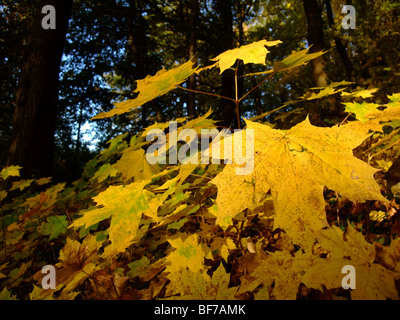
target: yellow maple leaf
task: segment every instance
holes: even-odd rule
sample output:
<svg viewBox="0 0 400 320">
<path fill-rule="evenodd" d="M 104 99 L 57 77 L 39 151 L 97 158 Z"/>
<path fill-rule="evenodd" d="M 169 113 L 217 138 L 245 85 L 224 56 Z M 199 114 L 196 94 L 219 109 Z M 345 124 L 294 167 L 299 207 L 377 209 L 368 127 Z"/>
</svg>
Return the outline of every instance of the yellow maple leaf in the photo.
<svg viewBox="0 0 400 320">
<path fill-rule="evenodd" d="M 386 109 L 382 110 L 384 111 L 378 110 L 372 111 L 366 114 L 365 118 L 373 120 L 382 122 L 400 119 L 400 93 L 396 93 L 392 95 L 387 97 L 391 100 L 386 106 Z"/>
<path fill-rule="evenodd" d="M 10 166 L 3 168 L 0 172 L 0 177 L 4 179 L 4 180 L 8 178 L 10 176 L 19 176 L 20 174 L 19 170 L 23 168 L 19 166 Z"/>
<path fill-rule="evenodd" d="M 307 120 L 286 131 L 276 130 L 262 124 L 246 121 L 248 129 L 254 129 L 254 171 L 249 175 L 242 176 L 234 174 L 237 164 L 227 164 L 221 173 L 210 182 L 218 186 L 218 193 L 216 201 L 218 208 L 217 223 L 233 217 L 246 208 L 252 209 L 256 207 L 267 192 L 271 189 L 275 212 L 274 228 L 284 228 L 297 244 L 304 245 L 308 238 L 303 236 L 305 231 L 318 230 L 327 226 L 323 193 L 324 186 L 336 191 L 352 201 L 371 200 L 379 200 L 385 202 L 385 198 L 381 195 L 379 186 L 374 179 L 374 175 L 377 170 L 352 155 L 352 151 L 369 136 L 359 128 L 355 130 L 350 126 L 337 126 L 330 128 L 315 127 Z M 238 139 L 243 139 L 244 135 L 239 135 Z M 247 141 L 242 140 L 243 146 Z"/>
<path fill-rule="evenodd" d="M 233 287 L 229 288 L 230 276 L 225 270 L 222 264 L 214 271 L 211 278 L 204 269 L 202 272 L 195 272 L 185 269 L 180 269 L 177 273 L 168 275 L 168 277 L 171 281 L 171 291 L 180 293 L 180 296 L 175 298 L 189 300 L 229 300 L 234 299 L 234 296 L 238 288 Z"/>
<path fill-rule="evenodd" d="M 83 211 L 84 215 L 73 222 L 68 228 L 85 226 L 87 228 L 100 221 L 107 219 L 111 217 L 111 224 L 108 231 L 111 244 L 107 246 L 103 255 L 105 257 L 110 257 L 117 253 L 122 252 L 133 242 L 139 230 L 142 214 L 145 214 L 150 209 L 148 203 L 153 196 L 151 192 L 143 189 L 151 180 L 143 180 L 124 186 L 111 186 L 93 199 L 100 206 L 94 209 Z"/>
<path fill-rule="evenodd" d="M 134 181 L 138 181 L 143 180 L 149 178 L 153 175 L 159 171 L 157 165 L 150 165 L 147 161 L 145 155 L 145 151 L 142 149 L 137 149 L 136 149 L 135 145 L 124 150 L 121 157 L 112 167 L 122 174 L 123 181 L 127 181 L 134 177 Z"/>
<path fill-rule="evenodd" d="M 168 241 L 175 250 L 166 258 L 169 264 L 166 271 L 172 273 L 179 269 L 186 268 L 194 272 L 199 272 L 204 266 L 204 260 L 206 253 L 203 248 L 198 242 L 198 234 L 194 234 L 183 240 L 179 237 L 174 239 L 168 239 Z"/>
<path fill-rule="evenodd" d="M 194 64 L 191 60 L 181 65 L 169 70 L 161 69 L 153 76 L 148 75 L 145 79 L 137 80 L 137 88 L 133 91 L 140 94 L 135 99 L 131 99 L 121 102 L 115 104 L 115 108 L 107 112 L 103 112 L 94 117 L 93 119 L 101 119 L 110 117 L 128 112 L 136 108 L 141 106 L 159 96 L 163 95 L 176 88 L 179 84 L 183 82 L 192 74 L 197 70 L 193 66 Z"/>
<path fill-rule="evenodd" d="M 334 226 L 327 229 L 318 231 L 316 234 L 318 242 L 322 248 L 326 249 L 329 253 L 328 258 L 324 259 L 316 259 L 312 266 L 308 267 L 301 281 L 307 286 L 322 290 L 322 285 L 327 289 L 338 288 L 342 286 L 342 279 L 346 275 L 342 273 L 342 268 L 347 265 L 353 266 L 355 271 L 355 287 L 351 291 L 352 300 L 398 299 L 398 294 L 396 289 L 395 280 L 400 274 L 386 268 L 376 262 L 376 253 L 375 244 L 371 244 L 366 241 L 362 234 L 350 226 L 344 234 L 339 227 Z"/>
<path fill-rule="evenodd" d="M 283 42 L 279 40 L 273 41 L 262 40 L 230 50 L 224 52 L 210 60 L 217 61 L 220 69 L 220 73 L 228 69 L 234 64 L 237 59 L 243 60 L 244 64 L 250 63 L 261 64 L 265 65 L 265 58 L 269 51 L 265 46 L 273 46 L 277 45 Z"/>
</svg>

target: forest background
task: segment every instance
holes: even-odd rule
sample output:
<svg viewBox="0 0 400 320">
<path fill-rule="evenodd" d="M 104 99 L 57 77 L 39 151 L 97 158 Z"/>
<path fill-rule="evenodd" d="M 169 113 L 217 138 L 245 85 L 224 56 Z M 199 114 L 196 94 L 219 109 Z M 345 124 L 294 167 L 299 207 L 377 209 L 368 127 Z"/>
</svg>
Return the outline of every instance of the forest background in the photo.
<svg viewBox="0 0 400 320">
<path fill-rule="evenodd" d="M 0 166 L 1 236 L 0 299 L 232 299 L 284 299 L 307 298 L 398 299 L 400 286 L 399 193 L 400 170 L 399 125 L 400 30 L 398 18 L 400 3 L 391 1 L 339 1 L 335 0 L 271 1 L 61 1 L 5 1 L 1 5 L 0 53 L 3 63 L 1 73 Z M 170 120 L 177 120 L 180 128 L 255 129 L 255 171 L 244 179 L 234 175 L 230 165 L 173 166 L 149 165 L 143 155 L 149 144 L 144 135 L 152 128 L 166 129 Z M 358 268 L 361 290 L 349 292 L 339 286 L 340 268 L 350 260 Z M 44 264 L 57 267 L 57 288 L 45 289 L 40 269 Z M 43 29 L 44 5 L 54 6 L 58 15 L 55 29 Z M 355 28 L 345 28 L 343 5 L 353 5 L 356 13 Z M 151 97 L 146 103 L 129 110 L 144 94 Z M 232 68 L 224 66 L 231 56 L 235 57 Z M 152 88 L 161 95 L 155 96 L 145 88 Z"/>
<path fill-rule="evenodd" d="M 1 10 L 0 52 L 2 61 L 1 76 L 1 107 L 0 164 L 20 164 L 28 176 L 34 171 L 43 176 L 53 175 L 57 181 L 72 181 L 80 176 L 83 166 L 93 155 L 104 147 L 109 139 L 127 131 L 134 133 L 157 121 L 162 122 L 184 116 L 191 117 L 204 114 L 210 107 L 214 110 L 213 118 L 221 120 L 223 126 L 228 127 L 235 119 L 233 108 L 227 101 L 182 90 L 176 90 L 153 101 L 127 115 L 105 120 L 89 121 L 94 115 L 113 107 L 112 103 L 135 97 L 135 81 L 154 74 L 163 67 L 167 69 L 192 58 L 200 65 L 210 64 L 209 59 L 226 50 L 262 39 L 283 41 L 283 45 L 271 47 L 266 66 L 284 58 L 292 52 L 312 46 L 310 52 L 332 49 L 323 56 L 325 79 L 317 79 L 312 76 L 316 64 L 311 63 L 294 74 L 272 78 L 252 93 L 241 107 L 241 114 L 248 118 L 276 108 L 305 94 L 307 89 L 338 81 L 354 81 L 352 88 L 379 88 L 377 103 L 387 101 L 385 95 L 392 92 L 399 82 L 398 23 L 398 2 L 389 1 L 289 1 L 194 1 L 73 1 L 70 13 L 66 2 L 58 8 L 60 31 L 50 38 L 45 38 L 46 33 L 41 27 L 41 8 L 51 2 L 21 1 L 4 1 Z M 220 79 L 218 72 L 210 72 L 190 77 L 184 85 L 188 88 L 233 97 L 233 71 L 227 70 Z M 25 106 L 23 100 L 50 105 L 44 112 L 43 121 L 37 121 L 35 126 L 14 126 L 22 137 L 12 136 L 14 114 L 35 106 Z M 346 3 L 356 8 L 356 29 L 342 29 L 341 22 L 345 15 L 341 11 Z M 256 76 L 249 81 L 239 80 L 239 93 L 246 92 L 259 82 Z M 265 118 L 271 122 L 280 114 L 293 108 L 290 106 Z M 257 65 L 246 65 L 246 73 L 261 71 Z M 26 87 L 32 82 L 52 83 L 52 86 Z M 9 152 L 12 140 L 18 144 L 18 151 Z M 69 18 L 69 27 L 64 35 L 62 25 Z M 23 80 L 23 73 L 29 73 L 32 79 Z M 320 121 L 324 121 L 324 114 L 315 115 Z M 25 100 L 18 99 L 18 87 Z M 42 101 L 38 97 L 46 98 L 54 102 Z M 15 108 L 18 100 L 21 107 Z M 37 137 L 27 142 L 31 136 Z"/>
</svg>

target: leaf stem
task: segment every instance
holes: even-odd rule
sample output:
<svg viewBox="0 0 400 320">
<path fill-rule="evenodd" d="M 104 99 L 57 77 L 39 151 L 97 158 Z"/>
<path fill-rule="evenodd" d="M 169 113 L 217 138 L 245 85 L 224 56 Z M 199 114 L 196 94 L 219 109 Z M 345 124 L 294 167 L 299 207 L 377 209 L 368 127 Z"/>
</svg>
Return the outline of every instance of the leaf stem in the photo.
<svg viewBox="0 0 400 320">
<path fill-rule="evenodd" d="M 241 129 L 240 118 L 240 112 L 239 105 L 240 101 L 238 98 L 238 72 L 240 60 L 238 59 L 236 64 L 235 71 L 235 78 L 234 76 L 235 82 L 235 100 L 236 112 L 238 129 Z"/>
</svg>

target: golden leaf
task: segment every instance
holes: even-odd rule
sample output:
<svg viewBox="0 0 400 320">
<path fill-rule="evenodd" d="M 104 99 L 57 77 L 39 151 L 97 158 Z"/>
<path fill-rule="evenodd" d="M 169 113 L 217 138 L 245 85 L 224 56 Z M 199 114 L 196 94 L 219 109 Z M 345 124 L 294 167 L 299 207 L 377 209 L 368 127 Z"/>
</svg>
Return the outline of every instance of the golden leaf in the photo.
<svg viewBox="0 0 400 320">
<path fill-rule="evenodd" d="M 218 211 L 217 224 L 233 217 L 246 208 L 254 209 L 270 189 L 272 194 L 275 212 L 274 227 L 284 229 L 292 238 L 295 243 L 304 245 L 308 238 L 303 236 L 306 231 L 322 229 L 327 226 L 323 193 L 324 186 L 336 191 L 352 201 L 371 200 L 387 201 L 380 193 L 379 186 L 374 179 L 374 175 L 377 170 L 352 155 L 352 150 L 364 141 L 368 135 L 360 129 L 356 130 L 352 127 L 346 125 L 329 128 L 314 127 L 308 119 L 287 131 L 276 130 L 262 124 L 246 121 L 248 129 L 254 129 L 254 171 L 248 175 L 235 175 L 235 169 L 239 166 L 234 163 L 226 165 L 222 172 L 210 182 L 217 185 L 218 191 L 217 199 Z M 246 143 L 243 134 L 236 139 L 243 139 L 242 144 Z"/>
<path fill-rule="evenodd" d="M 237 59 L 243 60 L 244 64 L 250 63 L 261 64 L 265 65 L 265 58 L 269 51 L 265 46 L 275 46 L 283 42 L 279 40 L 273 41 L 261 40 L 259 41 L 230 50 L 227 50 L 211 60 L 214 61 L 218 61 L 220 70 L 220 74 L 227 69 L 228 69 L 234 64 Z"/>
</svg>

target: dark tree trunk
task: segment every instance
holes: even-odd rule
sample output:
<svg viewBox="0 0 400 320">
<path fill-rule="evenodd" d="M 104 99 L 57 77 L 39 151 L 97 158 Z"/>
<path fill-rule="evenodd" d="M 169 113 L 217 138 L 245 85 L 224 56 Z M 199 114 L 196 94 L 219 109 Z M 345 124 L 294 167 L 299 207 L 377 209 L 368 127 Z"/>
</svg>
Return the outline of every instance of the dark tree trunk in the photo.
<svg viewBox="0 0 400 320">
<path fill-rule="evenodd" d="M 189 53 L 189 59 L 194 62 L 197 62 L 196 56 L 196 52 L 197 48 L 196 44 L 197 40 L 196 31 L 198 10 L 198 0 L 190 0 L 190 13 L 189 24 L 188 41 L 189 45 L 188 49 Z M 196 115 L 196 103 L 195 101 L 196 97 L 195 92 L 188 91 L 188 95 L 187 108 L 188 117 L 193 119 Z M 189 78 L 187 84 L 189 89 L 194 90 L 196 89 L 196 74 L 192 74 Z"/>
<path fill-rule="evenodd" d="M 310 53 L 322 51 L 324 47 L 323 22 L 321 14 L 321 9 L 318 4 L 316 0 L 303 0 L 303 4 L 306 16 L 307 22 L 307 40 L 310 47 Z M 324 68 L 325 63 L 322 56 L 312 60 L 313 74 L 314 83 L 318 87 L 327 85 L 327 77 Z"/>
<path fill-rule="evenodd" d="M 129 8 L 125 15 L 127 17 L 128 25 L 128 58 L 135 64 L 134 73 L 134 80 L 131 86 L 135 86 L 136 79 L 144 79 L 147 75 L 149 73 L 148 66 L 147 32 L 148 28 L 147 23 L 142 15 L 142 10 L 140 1 L 134 0 L 129 0 Z M 143 128 L 147 127 L 148 123 L 147 119 L 149 114 L 147 106 L 141 106 L 141 124 Z"/>
<path fill-rule="evenodd" d="M 343 44 L 340 38 L 336 36 L 334 36 L 335 45 L 338 52 L 340 56 L 345 68 L 348 81 L 354 81 L 353 74 L 353 66 L 347 54 L 346 48 Z M 334 25 L 334 21 L 332 9 L 331 5 L 330 0 L 325 0 L 325 3 L 326 7 L 329 26 L 333 29 Z"/>
<path fill-rule="evenodd" d="M 36 18 L 29 39 L 25 48 L 18 89 L 16 93 L 16 104 L 14 113 L 12 135 L 7 164 L 23 166 L 22 176 L 28 176 L 34 174 L 41 176 L 52 175 L 54 141 L 55 125 L 58 103 L 58 93 L 59 75 L 62 55 L 65 43 L 65 38 L 72 7 L 72 0 L 47 0 L 38 2 Z M 44 5 L 52 5 L 56 10 L 56 29 L 43 29 L 41 20 L 47 15 L 40 13 Z"/>
<path fill-rule="evenodd" d="M 218 30 L 219 40 L 219 52 L 221 53 L 227 50 L 232 49 L 234 40 L 233 27 L 232 0 L 217 0 L 215 6 L 216 15 L 219 17 L 219 26 Z M 229 128 L 237 128 L 235 104 L 231 101 L 224 99 L 220 99 L 220 112 L 222 116 L 222 120 L 218 125 Z M 221 95 L 230 98 L 234 98 L 234 71 L 229 69 L 222 73 L 222 84 Z"/>
</svg>

